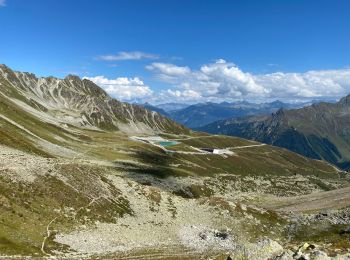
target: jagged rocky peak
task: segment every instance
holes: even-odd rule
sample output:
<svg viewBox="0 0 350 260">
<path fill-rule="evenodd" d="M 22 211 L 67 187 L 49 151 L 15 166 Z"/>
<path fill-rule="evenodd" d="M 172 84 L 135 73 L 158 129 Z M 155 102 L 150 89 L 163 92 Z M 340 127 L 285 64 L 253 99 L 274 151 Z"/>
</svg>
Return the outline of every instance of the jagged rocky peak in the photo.
<svg viewBox="0 0 350 260">
<path fill-rule="evenodd" d="M 26 75 L 27 77 L 36 78 L 35 74 L 28 72 L 24 72 L 14 71 L 6 65 L 4 64 L 0 64 L 0 75 L 8 78 L 12 76 L 13 77 L 15 77 L 17 75 Z"/>
<path fill-rule="evenodd" d="M 0 76 L 7 78 L 15 77 L 15 75 L 14 71 L 12 71 L 9 67 L 4 64 L 0 64 Z"/>
<path fill-rule="evenodd" d="M 7 69 L 11 69 L 8 67 L 4 64 L 0 64 L 0 71 L 3 71 Z"/>
<path fill-rule="evenodd" d="M 90 94 L 94 95 L 98 95 L 102 97 L 107 98 L 108 96 L 108 94 L 101 88 L 91 81 L 87 79 L 83 79 L 82 82 L 83 84 L 86 88 Z"/>
<path fill-rule="evenodd" d="M 74 125 L 81 127 L 96 128 L 107 130 L 122 130 L 128 132 L 136 132 L 140 133 L 155 132 L 183 133 L 189 130 L 165 117 L 139 106 L 121 102 L 111 97 L 100 87 L 88 79 L 83 79 L 74 75 L 69 75 L 63 79 L 59 79 L 54 77 L 43 77 L 37 78 L 34 74 L 21 72 L 14 72 L 5 65 L 0 65 L 0 85 L 5 86 L 0 88 L 0 92 L 8 99 L 20 106 L 28 112 L 33 113 L 33 109 L 38 110 L 35 114 L 52 122 L 62 123 Z"/>
<path fill-rule="evenodd" d="M 75 89 L 75 90 L 79 92 L 82 91 L 86 94 L 94 97 L 105 98 L 109 98 L 108 94 L 101 88 L 91 81 L 87 79 L 82 79 L 78 76 L 74 75 L 68 75 L 68 76 L 64 78 L 64 82 L 68 85 Z"/>
<path fill-rule="evenodd" d="M 285 117 L 286 110 L 283 108 L 278 109 L 274 114 L 273 112 L 272 116 L 273 118 L 277 118 L 280 119 L 284 117 Z"/>
<path fill-rule="evenodd" d="M 81 80 L 82 79 L 78 76 L 73 74 L 70 74 L 66 76 L 65 79 L 65 80 L 69 80 L 77 82 L 80 82 Z"/>
<path fill-rule="evenodd" d="M 341 104 L 339 105 L 350 106 L 350 94 L 340 99 L 341 100 L 337 103 Z"/>
<path fill-rule="evenodd" d="M 79 76 L 73 75 L 69 75 L 63 79 L 60 79 L 52 76 L 46 77 L 37 77 L 34 73 L 14 71 L 4 64 L 0 64 L 0 75 L 4 78 L 10 82 L 16 87 L 22 90 L 26 90 L 33 91 L 38 94 L 40 92 L 44 93 L 51 92 L 55 98 L 60 93 L 68 97 L 68 96 L 72 97 L 74 93 L 88 96 L 98 98 L 110 98 L 106 92 L 98 86 L 89 80 L 85 79 L 81 79 Z"/>
</svg>

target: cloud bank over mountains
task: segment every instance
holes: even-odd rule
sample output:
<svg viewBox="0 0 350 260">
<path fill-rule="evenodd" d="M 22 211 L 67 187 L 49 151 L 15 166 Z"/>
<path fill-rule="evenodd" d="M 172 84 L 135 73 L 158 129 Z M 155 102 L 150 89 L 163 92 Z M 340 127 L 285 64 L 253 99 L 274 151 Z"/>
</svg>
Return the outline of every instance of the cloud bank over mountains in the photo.
<svg viewBox="0 0 350 260">
<path fill-rule="evenodd" d="M 133 78 L 120 77 L 115 79 L 108 79 L 103 76 L 98 76 L 94 77 L 83 77 L 93 82 L 101 87 L 111 96 L 124 101 L 140 100 L 144 99 L 151 98 L 153 94 L 153 92 L 148 86 L 144 84 L 144 82 L 137 77 Z"/>
<path fill-rule="evenodd" d="M 253 100 L 272 99 L 281 99 L 294 100 L 320 98 L 332 98 L 344 96 L 350 93 L 350 69 L 310 71 L 303 73 L 289 73 L 279 72 L 267 74 L 254 74 L 242 71 L 238 66 L 233 63 L 221 59 L 211 63 L 203 65 L 197 70 L 192 69 L 186 66 L 178 66 L 174 64 L 168 63 L 155 62 L 145 67 L 153 76 L 156 80 L 168 85 L 166 89 L 156 93 L 139 78 L 130 79 L 126 78 L 108 79 L 103 76 L 88 78 L 105 89 L 108 93 L 117 98 L 128 101 L 135 99 L 156 103 L 167 102 L 202 102 L 211 101 L 215 102 L 226 101 L 241 99 Z"/>
</svg>

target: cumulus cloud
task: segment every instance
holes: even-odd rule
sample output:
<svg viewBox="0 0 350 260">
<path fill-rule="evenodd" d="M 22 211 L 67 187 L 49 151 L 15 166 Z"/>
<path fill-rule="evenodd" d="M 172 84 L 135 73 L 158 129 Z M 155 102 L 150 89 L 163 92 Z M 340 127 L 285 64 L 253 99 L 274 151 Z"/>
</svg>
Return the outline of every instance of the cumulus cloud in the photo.
<svg viewBox="0 0 350 260">
<path fill-rule="evenodd" d="M 0 7 L 6 6 L 6 0 L 0 0 Z"/>
<path fill-rule="evenodd" d="M 288 101 L 297 100 L 305 100 L 328 98 L 334 99 L 350 94 L 350 68 L 346 68 L 337 70 L 328 70 L 310 71 L 303 73 L 291 73 L 278 72 L 266 74 L 255 74 L 244 71 L 233 63 L 221 59 L 216 61 L 202 66 L 195 70 L 187 66 L 178 66 L 174 64 L 155 62 L 147 66 L 146 69 L 152 72 L 157 80 L 164 82 L 167 87 L 158 92 L 154 91 L 139 78 L 129 78 L 121 77 L 114 79 L 109 79 L 103 76 L 87 78 L 99 85 L 104 89 L 112 96 L 121 100 L 130 101 L 158 103 L 171 102 L 186 102 L 190 103 L 201 102 L 216 102 L 238 100 L 245 100 L 258 101 L 279 99 Z"/>
<path fill-rule="evenodd" d="M 304 73 L 283 73 L 279 72 L 275 73 L 255 76 L 257 83 L 266 86 L 271 90 L 270 97 L 299 98 L 306 98 L 329 97 L 337 97 L 349 94 L 350 90 L 350 69 L 344 69 L 340 70 L 311 71 Z"/>
<path fill-rule="evenodd" d="M 285 73 L 279 72 L 268 74 L 253 74 L 243 71 L 236 65 L 221 59 L 215 62 L 201 66 L 198 70 L 193 70 L 188 67 L 180 67 L 173 64 L 163 63 L 153 63 L 145 68 L 155 73 L 156 79 L 171 84 L 170 88 L 161 92 L 158 98 L 165 100 L 190 101 L 194 102 L 211 101 L 218 101 L 240 99 L 258 100 L 265 99 L 305 99 L 331 97 L 331 98 L 343 96 L 350 93 L 350 69 L 314 71 L 310 71 L 303 73 Z"/>
<path fill-rule="evenodd" d="M 157 97 L 154 97 L 155 101 L 167 102 L 173 101 L 182 102 L 192 102 L 198 100 L 200 100 L 202 98 L 201 94 L 193 90 L 184 90 L 182 91 L 178 90 L 174 90 L 168 89 L 164 91 L 161 91 Z"/>
<path fill-rule="evenodd" d="M 86 77 L 84 78 L 90 80 L 104 89 L 107 93 L 116 98 L 121 100 L 128 101 L 133 101 L 147 98 L 152 96 L 153 92 L 149 87 L 150 86 L 145 85 L 143 81 L 137 77 L 131 78 L 121 77 L 114 79 L 109 79 L 103 76 L 97 76 L 95 77 Z"/>
<path fill-rule="evenodd" d="M 142 52 L 138 51 L 134 51 L 130 52 L 119 52 L 118 54 L 114 55 L 104 55 L 96 57 L 100 60 L 109 61 L 114 61 L 133 60 L 152 59 L 158 59 L 159 57 L 158 55 L 147 53 Z"/>
<path fill-rule="evenodd" d="M 190 69 L 187 67 L 183 67 L 177 66 L 173 64 L 165 63 L 153 63 L 150 65 L 146 66 L 147 69 L 152 71 L 156 71 L 162 74 L 169 76 L 183 76 L 189 73 L 190 73 Z"/>
</svg>

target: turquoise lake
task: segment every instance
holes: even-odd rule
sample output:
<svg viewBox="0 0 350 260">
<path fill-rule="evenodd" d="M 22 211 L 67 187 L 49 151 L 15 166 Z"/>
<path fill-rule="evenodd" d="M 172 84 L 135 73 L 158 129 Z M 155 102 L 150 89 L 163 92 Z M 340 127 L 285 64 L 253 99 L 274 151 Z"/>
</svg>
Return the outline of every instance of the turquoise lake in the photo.
<svg viewBox="0 0 350 260">
<path fill-rule="evenodd" d="M 162 146 L 164 147 L 171 146 L 179 144 L 179 142 L 173 141 L 159 141 L 161 142 L 157 142 L 157 144 Z"/>
</svg>

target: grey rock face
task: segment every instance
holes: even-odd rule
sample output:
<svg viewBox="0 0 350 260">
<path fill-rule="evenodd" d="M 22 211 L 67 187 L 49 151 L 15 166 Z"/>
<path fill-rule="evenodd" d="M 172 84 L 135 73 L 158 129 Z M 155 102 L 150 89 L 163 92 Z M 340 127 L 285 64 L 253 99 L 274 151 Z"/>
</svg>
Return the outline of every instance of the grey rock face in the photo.
<svg viewBox="0 0 350 260">
<path fill-rule="evenodd" d="M 43 117 L 51 118 L 58 122 L 91 128 L 107 130 L 118 130 L 134 132 L 159 132 L 180 133 L 189 132 L 186 128 L 155 112 L 149 110 L 137 105 L 133 105 L 119 101 L 110 97 L 104 90 L 89 80 L 70 75 L 63 79 L 53 78 L 55 77 L 38 78 L 33 74 L 22 72 L 16 72 L 4 65 L 0 65 L 0 93 L 4 97 L 14 102 L 27 110 L 34 109 Z"/>
</svg>

